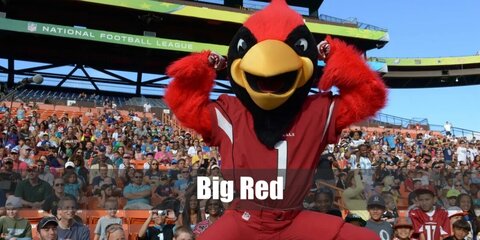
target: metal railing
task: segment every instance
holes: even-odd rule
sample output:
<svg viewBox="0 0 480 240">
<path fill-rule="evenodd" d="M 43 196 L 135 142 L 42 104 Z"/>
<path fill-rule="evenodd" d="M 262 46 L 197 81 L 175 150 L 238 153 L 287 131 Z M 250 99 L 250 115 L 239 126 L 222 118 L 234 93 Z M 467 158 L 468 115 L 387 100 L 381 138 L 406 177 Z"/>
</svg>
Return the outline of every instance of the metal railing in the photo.
<svg viewBox="0 0 480 240">
<path fill-rule="evenodd" d="M 470 130 L 462 128 L 454 127 L 452 127 L 451 132 L 453 136 L 458 137 L 464 137 L 468 139 L 475 137 L 475 139 L 480 139 L 480 132 L 478 131 Z M 440 133 L 445 134 L 445 131 L 443 126 L 442 125 L 430 124 L 430 130 L 435 131 L 442 132 Z"/>
<path fill-rule="evenodd" d="M 418 125 L 422 127 L 423 130 L 428 130 L 444 134 L 446 133 L 444 129 L 443 125 L 433 124 L 429 124 L 428 119 L 424 118 L 418 119 L 410 119 L 404 118 L 382 113 L 380 113 L 372 119 L 370 119 L 368 123 L 371 124 L 375 122 L 380 125 L 387 125 L 387 127 L 413 128 Z M 457 127 L 452 127 L 451 133 L 456 137 L 464 137 L 470 140 L 474 137 L 476 139 L 480 139 L 480 131 L 471 130 Z"/>
<path fill-rule="evenodd" d="M 424 127 L 429 125 L 428 120 L 429 119 L 423 119 L 419 120 L 411 119 L 404 118 L 391 115 L 382 113 L 378 113 L 375 117 L 370 120 L 372 120 L 389 125 L 398 126 L 403 128 L 407 128 L 412 127 L 417 125 L 424 126 Z"/>
<path fill-rule="evenodd" d="M 357 19 L 353 18 L 349 20 L 347 19 L 343 19 L 326 15 L 322 14 L 320 14 L 318 18 L 323 21 L 333 23 L 343 24 L 350 25 L 355 25 L 357 28 L 362 29 L 366 29 L 380 31 L 387 32 L 388 30 L 384 28 L 379 27 L 369 24 L 357 21 Z"/>
<path fill-rule="evenodd" d="M 366 29 L 378 31 L 388 32 L 388 30 L 387 29 L 376 26 L 369 24 L 357 21 L 357 19 L 353 18 L 349 20 L 347 19 L 343 19 L 336 17 L 329 16 L 324 14 L 319 14 L 318 19 L 322 21 L 332 23 L 345 25 L 354 26 L 360 29 Z M 247 9 L 257 10 L 261 9 L 267 5 L 268 3 L 252 1 L 244 1 L 244 5 L 243 7 Z M 308 9 L 302 7 L 298 7 L 292 6 L 296 11 L 305 16 L 309 16 L 308 11 Z M 211 2 L 213 1 L 209 1 L 207 2 Z"/>
</svg>

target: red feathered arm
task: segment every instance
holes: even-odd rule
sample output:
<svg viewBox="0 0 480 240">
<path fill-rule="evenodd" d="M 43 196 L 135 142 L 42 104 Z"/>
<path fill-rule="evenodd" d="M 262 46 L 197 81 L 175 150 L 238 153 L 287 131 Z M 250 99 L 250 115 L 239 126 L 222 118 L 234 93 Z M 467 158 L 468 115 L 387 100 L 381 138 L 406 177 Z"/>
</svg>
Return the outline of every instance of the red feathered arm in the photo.
<svg viewBox="0 0 480 240">
<path fill-rule="evenodd" d="M 194 53 L 175 62 L 167 68 L 167 75 L 173 78 L 166 91 L 165 97 L 165 101 L 184 127 L 190 128 L 201 134 L 203 138 L 209 139 L 211 134 L 211 118 L 207 106 L 210 102 L 209 97 L 210 92 L 213 86 L 216 75 L 216 71 L 210 63 L 208 59 L 211 51 L 205 51 L 200 53 Z"/>
<path fill-rule="evenodd" d="M 376 72 L 372 71 L 355 48 L 338 39 L 327 37 L 327 41 L 330 45 L 330 52 L 327 57 L 323 75 L 319 83 L 319 88 L 326 91 L 335 85 L 340 91 L 340 95 L 337 104 L 338 104 L 336 124 L 336 131 L 338 132 L 352 124 L 363 120 L 374 115 L 386 105 L 387 91 L 384 82 Z"/>
</svg>

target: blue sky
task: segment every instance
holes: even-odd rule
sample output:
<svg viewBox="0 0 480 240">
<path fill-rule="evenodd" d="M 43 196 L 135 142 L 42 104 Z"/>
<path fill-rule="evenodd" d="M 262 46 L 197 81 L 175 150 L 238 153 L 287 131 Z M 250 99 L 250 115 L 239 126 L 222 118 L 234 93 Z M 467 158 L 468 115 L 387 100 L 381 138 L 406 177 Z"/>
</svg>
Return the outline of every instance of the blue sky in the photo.
<svg viewBox="0 0 480 240">
<path fill-rule="evenodd" d="M 455 2 L 442 0 L 417 0 L 391 1 L 369 0 L 364 1 L 344 0 L 325 0 L 319 11 L 320 13 L 345 19 L 354 18 L 362 22 L 388 29 L 391 41 L 382 49 L 369 51 L 367 56 L 392 57 L 440 57 L 473 55 L 480 50 L 479 12 L 480 6 L 480 0 L 464 0 Z M 480 94 L 480 86 L 419 89 L 390 90 L 388 106 L 381 112 L 407 118 L 428 118 L 430 123 L 442 124 L 447 120 L 457 127 L 480 131 L 480 113 L 477 106 Z"/>
</svg>

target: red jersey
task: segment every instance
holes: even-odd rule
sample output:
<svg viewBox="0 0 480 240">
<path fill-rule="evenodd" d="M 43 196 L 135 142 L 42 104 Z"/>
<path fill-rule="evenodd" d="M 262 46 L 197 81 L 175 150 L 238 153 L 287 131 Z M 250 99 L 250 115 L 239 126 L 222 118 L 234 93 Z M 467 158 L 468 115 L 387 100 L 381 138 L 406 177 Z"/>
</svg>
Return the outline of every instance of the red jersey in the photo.
<svg viewBox="0 0 480 240">
<path fill-rule="evenodd" d="M 259 141 L 255 133 L 252 115 L 237 98 L 226 95 L 220 96 L 218 100 L 209 106 L 212 118 L 212 133 L 211 144 L 219 147 L 220 151 L 222 172 L 226 180 L 234 180 L 236 193 L 239 193 L 239 178 L 245 176 L 252 177 L 255 181 L 262 180 L 268 181 L 277 180 L 277 176 L 284 177 L 284 192 L 283 200 L 272 200 L 268 198 L 264 201 L 256 200 L 259 204 L 274 208 L 289 208 L 301 206 L 305 195 L 312 186 L 313 175 L 321 154 L 328 143 L 335 143 L 338 135 L 335 131 L 334 101 L 330 94 L 319 94 L 307 98 L 302 106 L 302 109 L 292 123 L 284 137 L 271 149 Z"/>
<path fill-rule="evenodd" d="M 409 217 L 411 218 L 415 233 L 416 234 L 423 234 L 426 240 L 440 240 L 440 236 L 449 236 L 451 231 L 450 228 L 450 221 L 448 217 L 448 213 L 445 209 L 437 207 L 432 212 L 428 213 L 419 208 L 412 209 L 409 213 Z"/>
</svg>

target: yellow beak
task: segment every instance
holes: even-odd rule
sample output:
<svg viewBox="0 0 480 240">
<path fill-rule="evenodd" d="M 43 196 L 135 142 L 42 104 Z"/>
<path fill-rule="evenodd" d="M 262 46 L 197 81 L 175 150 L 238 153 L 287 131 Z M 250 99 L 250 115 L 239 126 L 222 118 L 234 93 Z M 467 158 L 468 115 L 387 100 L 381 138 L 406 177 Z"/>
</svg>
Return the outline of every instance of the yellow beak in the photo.
<svg viewBox="0 0 480 240">
<path fill-rule="evenodd" d="M 256 105 L 265 110 L 271 110 L 277 108 L 285 102 L 292 96 L 296 89 L 302 87 L 311 78 L 314 68 L 312 61 L 308 58 L 299 56 L 293 49 L 282 41 L 274 40 L 265 40 L 253 46 L 245 55 L 242 59 L 236 59 L 231 66 L 231 74 L 232 78 L 235 82 L 246 90 Z M 273 91 L 262 91 L 260 86 L 266 85 L 277 85 L 272 89 L 290 87 L 279 92 Z"/>
</svg>

